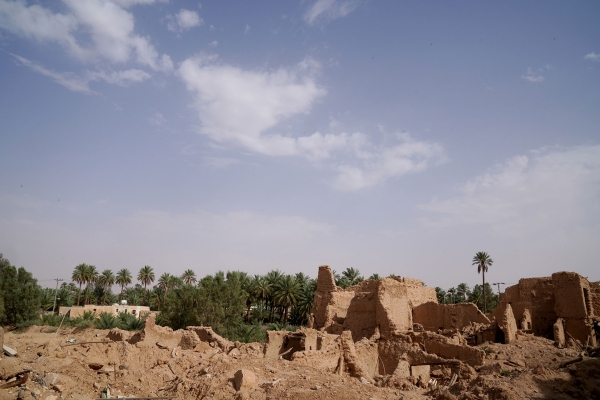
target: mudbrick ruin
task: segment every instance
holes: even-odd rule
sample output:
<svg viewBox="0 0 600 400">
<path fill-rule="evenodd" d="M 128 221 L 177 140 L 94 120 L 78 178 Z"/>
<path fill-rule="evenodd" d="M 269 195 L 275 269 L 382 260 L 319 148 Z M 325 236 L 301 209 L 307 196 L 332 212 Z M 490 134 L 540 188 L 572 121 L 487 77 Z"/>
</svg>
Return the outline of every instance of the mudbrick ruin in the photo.
<svg viewBox="0 0 600 400">
<path fill-rule="evenodd" d="M 5 356 L 0 362 L 0 399 L 94 399 L 103 397 L 151 399 L 166 398 L 191 399 L 473 399 L 600 399 L 600 360 L 597 346 L 600 305 L 600 283 L 591 282 L 574 272 L 556 272 L 550 277 L 521 279 L 517 285 L 506 288 L 497 308 L 486 316 L 472 303 L 438 304 L 434 289 L 424 286 L 421 281 L 404 276 L 365 281 L 346 289 L 337 288 L 330 267 L 321 266 L 318 275 L 318 284 L 309 326 L 295 332 L 268 331 L 266 344 L 231 342 L 219 336 L 209 327 L 192 327 L 176 331 L 155 325 L 153 316 L 149 317 L 143 330 L 139 332 L 64 329 L 55 333 L 45 333 L 46 327 L 30 327 L 24 332 L 6 332 L 3 343 L 18 354 L 14 357 Z M 66 342 L 70 338 L 76 338 L 75 343 Z"/>
</svg>

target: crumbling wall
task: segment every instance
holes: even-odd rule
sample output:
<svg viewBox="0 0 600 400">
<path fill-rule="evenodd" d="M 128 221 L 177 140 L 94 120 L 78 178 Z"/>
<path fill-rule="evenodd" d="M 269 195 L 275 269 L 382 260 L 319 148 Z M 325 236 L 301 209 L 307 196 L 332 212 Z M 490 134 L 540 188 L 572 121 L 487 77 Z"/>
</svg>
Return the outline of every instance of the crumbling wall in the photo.
<svg viewBox="0 0 600 400">
<path fill-rule="evenodd" d="M 564 319 L 564 325 L 565 333 L 573 337 L 581 343 L 585 344 L 589 337 L 591 341 L 595 346 L 595 335 L 593 329 L 592 317 L 594 313 L 591 290 L 588 280 L 573 272 L 567 272 L 563 271 L 552 274 L 552 278 L 555 292 L 555 311 L 558 317 Z"/>
<path fill-rule="evenodd" d="M 530 312 L 531 316 L 532 333 L 536 335 L 551 338 L 553 335 L 553 325 L 557 317 L 554 307 L 554 289 L 553 282 L 551 277 L 543 277 L 539 278 L 526 278 L 520 279 L 518 284 L 507 288 L 500 298 L 499 308 L 503 304 L 510 304 L 516 320 L 522 321 L 526 308 Z M 503 316 L 498 311 L 494 310 L 493 316 L 498 320 Z"/>
<path fill-rule="evenodd" d="M 583 319 L 593 316 L 593 307 L 591 301 L 589 282 L 578 274 L 573 272 L 563 272 L 552 273 L 552 279 L 554 287 L 555 301 L 554 309 L 558 317 L 568 319 Z"/>
<path fill-rule="evenodd" d="M 425 330 L 436 332 L 441 329 L 461 329 L 468 326 L 473 322 L 477 323 L 490 324 L 489 319 L 479 310 L 475 304 L 471 303 L 447 304 L 438 304 L 435 302 L 427 302 L 413 308 L 412 313 L 414 322 L 422 325 Z"/>
<path fill-rule="evenodd" d="M 378 324 L 377 318 L 378 300 L 378 293 L 379 281 L 375 280 L 369 280 L 359 283 L 351 292 L 355 292 L 348 307 L 343 325 L 343 331 L 348 330 L 352 332 L 353 339 L 357 341 L 364 337 L 368 337 L 372 336 Z"/>
<path fill-rule="evenodd" d="M 344 290 L 336 286 L 332 271 L 329 266 L 320 266 L 313 308 L 315 328 L 334 334 L 340 334 L 345 331 L 351 331 L 354 341 L 371 337 L 379 328 L 380 336 L 385 337 L 396 331 L 406 331 L 411 330 L 413 325 L 412 308 L 426 302 L 437 302 L 435 289 L 426 287 L 417 279 L 397 277 L 363 281 L 357 285 Z"/>
<path fill-rule="evenodd" d="M 355 294 L 355 287 L 345 291 L 336 286 L 333 274 L 329 266 L 320 266 L 318 274 L 317 287 L 315 294 L 313 306 L 313 312 L 315 320 L 315 329 L 325 328 L 329 333 L 341 334 L 346 317 L 347 311 Z"/>
<path fill-rule="evenodd" d="M 380 330 L 380 335 L 384 337 L 389 337 L 391 333 L 397 330 L 404 331 L 411 329 L 413 324 L 412 319 L 411 305 L 406 284 L 401 283 L 395 279 L 391 278 L 379 279 L 379 289 L 377 295 L 377 307 L 376 320 Z"/>
<path fill-rule="evenodd" d="M 502 303 L 498 305 L 495 311 L 496 319 L 499 328 L 503 333 L 503 338 L 502 342 L 506 344 L 513 343 L 516 339 L 517 330 L 518 330 L 516 322 L 512 309 L 511 304 L 506 303 Z"/>
</svg>

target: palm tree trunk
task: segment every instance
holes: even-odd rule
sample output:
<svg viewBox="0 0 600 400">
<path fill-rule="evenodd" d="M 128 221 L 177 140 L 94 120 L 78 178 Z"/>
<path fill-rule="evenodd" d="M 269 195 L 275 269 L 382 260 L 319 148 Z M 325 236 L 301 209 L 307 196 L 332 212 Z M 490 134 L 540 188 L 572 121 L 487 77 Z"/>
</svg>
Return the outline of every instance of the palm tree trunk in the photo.
<svg viewBox="0 0 600 400">
<path fill-rule="evenodd" d="M 119 304 L 121 303 L 122 299 L 123 289 L 123 285 L 121 285 L 121 291 L 119 297 Z"/>
<path fill-rule="evenodd" d="M 483 297 L 483 302 L 484 314 L 488 313 L 487 312 L 486 307 L 486 300 L 485 281 L 485 268 L 482 268 L 483 286 L 482 285 Z"/>
<path fill-rule="evenodd" d="M 80 299 L 81 289 L 82 283 L 80 282 L 78 294 L 77 306 L 81 305 L 80 304 Z"/>
</svg>

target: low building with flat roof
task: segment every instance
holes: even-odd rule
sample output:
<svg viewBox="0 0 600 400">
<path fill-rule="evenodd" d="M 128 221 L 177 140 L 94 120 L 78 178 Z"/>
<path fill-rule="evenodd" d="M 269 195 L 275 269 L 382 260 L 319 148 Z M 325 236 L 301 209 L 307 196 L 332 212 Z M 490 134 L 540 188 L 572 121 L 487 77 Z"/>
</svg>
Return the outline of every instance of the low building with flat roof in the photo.
<svg viewBox="0 0 600 400">
<path fill-rule="evenodd" d="M 108 306 L 102 306 L 89 304 L 84 306 L 77 306 L 67 307 L 61 306 L 59 309 L 59 315 L 65 315 L 70 312 L 70 318 L 82 317 L 85 312 L 92 312 L 98 315 L 103 312 L 111 313 L 116 316 L 121 312 L 125 312 L 134 315 L 138 318 L 146 314 L 150 313 L 150 308 L 146 306 L 126 305 L 115 304 Z"/>
</svg>

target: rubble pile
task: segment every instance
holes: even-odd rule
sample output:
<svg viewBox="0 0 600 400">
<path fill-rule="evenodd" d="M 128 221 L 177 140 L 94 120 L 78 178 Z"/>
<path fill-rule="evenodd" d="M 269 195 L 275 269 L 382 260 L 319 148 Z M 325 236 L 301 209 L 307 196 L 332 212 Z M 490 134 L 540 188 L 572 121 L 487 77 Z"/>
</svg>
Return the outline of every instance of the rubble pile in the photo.
<svg viewBox="0 0 600 400">
<path fill-rule="evenodd" d="M 143 330 L 134 333 L 117 329 L 106 331 L 90 329 L 36 327 L 0 334 L 6 346 L 18 353 L 13 357 L 6 355 L 0 361 L 0 399 L 39 399 L 43 400 L 115 398 L 242 399 L 489 399 L 600 399 L 600 363 L 594 326 L 599 320 L 594 310 L 600 309 L 598 284 L 590 283 L 575 273 L 559 272 L 548 278 L 522 279 L 519 284 L 508 288 L 493 313 L 485 316 L 471 303 L 451 305 L 438 304 L 434 291 L 415 279 L 396 277 L 364 282 L 344 290 L 336 286 L 330 267 L 319 267 L 318 283 L 310 326 L 294 332 L 268 330 L 265 344 L 232 342 L 218 335 L 209 327 L 192 326 L 176 331 L 156 325 L 153 316 L 148 317 Z"/>
</svg>

